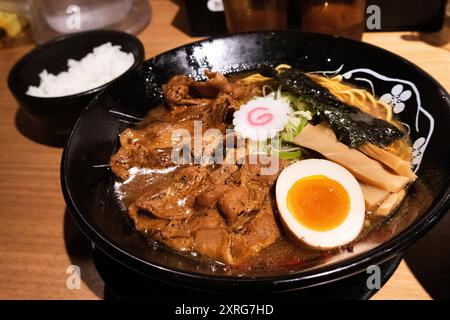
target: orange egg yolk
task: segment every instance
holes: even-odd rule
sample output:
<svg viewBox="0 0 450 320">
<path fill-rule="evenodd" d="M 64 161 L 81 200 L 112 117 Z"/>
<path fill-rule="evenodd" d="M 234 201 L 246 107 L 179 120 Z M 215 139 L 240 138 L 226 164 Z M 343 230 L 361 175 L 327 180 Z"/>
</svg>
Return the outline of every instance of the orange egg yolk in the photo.
<svg viewBox="0 0 450 320">
<path fill-rule="evenodd" d="M 315 175 L 299 179 L 289 190 L 287 196 L 287 208 L 296 219 L 304 226 L 309 229 L 317 231 L 326 231 L 331 230 L 339 226 L 346 218 L 349 212 L 350 204 L 349 196 L 345 188 L 338 182 L 323 175 Z"/>
</svg>

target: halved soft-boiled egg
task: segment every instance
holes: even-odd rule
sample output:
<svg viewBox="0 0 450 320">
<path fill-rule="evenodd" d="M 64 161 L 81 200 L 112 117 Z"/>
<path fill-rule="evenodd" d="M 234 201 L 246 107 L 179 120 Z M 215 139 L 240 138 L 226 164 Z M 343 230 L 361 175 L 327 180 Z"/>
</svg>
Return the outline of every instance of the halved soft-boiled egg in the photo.
<svg viewBox="0 0 450 320">
<path fill-rule="evenodd" d="M 276 188 L 276 197 L 278 209 L 283 222 L 289 233 L 310 246 L 318 248 L 327 249 L 347 244 L 357 237 L 363 226 L 365 214 L 365 207 L 363 193 L 355 177 L 343 167 L 331 161 L 318 159 L 309 159 L 296 162 L 285 168 L 278 177 Z"/>
</svg>

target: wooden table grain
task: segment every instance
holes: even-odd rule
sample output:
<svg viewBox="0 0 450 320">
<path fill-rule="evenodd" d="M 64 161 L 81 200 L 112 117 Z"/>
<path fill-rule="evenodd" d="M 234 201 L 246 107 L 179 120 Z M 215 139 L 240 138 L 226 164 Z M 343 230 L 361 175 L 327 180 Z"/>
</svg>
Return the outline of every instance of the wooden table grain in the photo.
<svg viewBox="0 0 450 320">
<path fill-rule="evenodd" d="M 61 191 L 59 177 L 60 158 L 62 153 L 61 142 L 51 140 L 33 126 L 19 110 L 16 102 L 6 86 L 7 75 L 14 63 L 35 45 L 27 38 L 0 49 L 0 258 L 0 299 L 103 299 L 103 283 L 93 265 L 90 254 L 90 244 L 80 233 L 68 215 Z M 425 299 L 450 297 L 450 235 L 450 215 L 447 215 L 429 234 L 408 250 L 399 267 L 387 284 L 375 295 L 373 299 Z M 404 32 L 365 34 L 363 40 L 396 53 L 417 64 L 450 90 L 450 46 L 449 21 L 440 33 L 424 34 Z M 147 58 L 177 46 L 196 40 L 184 32 L 185 23 L 177 1 L 152 0 L 153 15 L 150 25 L 138 35 L 144 44 Z M 68 289 L 66 282 L 69 275 L 67 270 L 70 265 L 80 265 L 82 280 L 80 289 Z"/>
</svg>

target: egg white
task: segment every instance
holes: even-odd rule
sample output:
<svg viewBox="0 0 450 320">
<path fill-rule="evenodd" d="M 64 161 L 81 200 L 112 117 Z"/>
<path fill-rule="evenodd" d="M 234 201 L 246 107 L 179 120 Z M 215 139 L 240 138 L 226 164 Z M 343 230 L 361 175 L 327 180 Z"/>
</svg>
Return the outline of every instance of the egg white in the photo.
<svg viewBox="0 0 450 320">
<path fill-rule="evenodd" d="M 365 207 L 363 193 L 355 177 L 347 170 L 343 167 L 331 161 L 319 159 L 310 159 L 295 162 L 283 170 L 278 178 L 276 186 L 276 200 L 280 215 L 285 225 L 291 234 L 308 245 L 316 248 L 325 249 L 329 249 L 347 244 L 356 238 L 360 232 L 363 226 L 365 215 Z M 300 179 L 311 175 L 323 175 L 340 183 L 347 192 L 349 197 L 350 203 L 348 215 L 342 223 L 333 229 L 326 231 L 318 231 L 307 228 L 298 221 L 289 210 L 287 206 L 287 195 L 290 188 Z"/>
</svg>

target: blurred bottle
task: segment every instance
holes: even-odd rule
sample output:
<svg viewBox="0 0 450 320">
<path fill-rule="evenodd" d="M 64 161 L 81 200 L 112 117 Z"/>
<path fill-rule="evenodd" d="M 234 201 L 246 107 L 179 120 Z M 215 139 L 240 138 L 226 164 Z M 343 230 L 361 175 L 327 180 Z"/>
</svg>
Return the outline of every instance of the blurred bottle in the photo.
<svg viewBox="0 0 450 320">
<path fill-rule="evenodd" d="M 227 26 L 229 32 L 257 31 L 260 30 L 276 30 L 285 29 L 287 26 L 287 15 L 286 0 L 223 0 L 224 7 Z"/>
<path fill-rule="evenodd" d="M 337 35 L 357 40 L 361 40 L 365 25 L 365 0 L 302 0 L 301 3 L 301 28 L 303 31 L 316 32 Z"/>
<path fill-rule="evenodd" d="M 182 3 L 186 11 L 189 25 L 189 31 L 191 36 L 202 36 L 213 35 L 226 34 L 227 30 L 224 11 L 223 2 L 222 0 L 184 0 Z"/>
<path fill-rule="evenodd" d="M 63 34 L 83 31 L 101 28 L 116 29 L 132 33 L 137 33 L 148 24 L 150 17 L 150 8 L 148 0 L 98 0 L 94 1 L 88 0 L 0 0 L 0 10 L 10 11 L 26 17 L 30 20 L 32 33 L 34 40 L 38 43 L 44 42 Z"/>
</svg>

